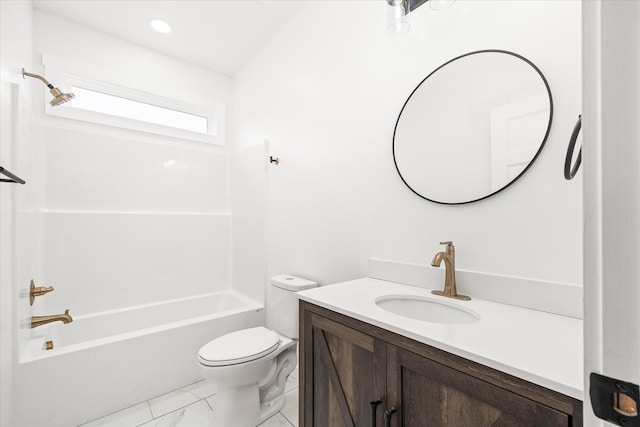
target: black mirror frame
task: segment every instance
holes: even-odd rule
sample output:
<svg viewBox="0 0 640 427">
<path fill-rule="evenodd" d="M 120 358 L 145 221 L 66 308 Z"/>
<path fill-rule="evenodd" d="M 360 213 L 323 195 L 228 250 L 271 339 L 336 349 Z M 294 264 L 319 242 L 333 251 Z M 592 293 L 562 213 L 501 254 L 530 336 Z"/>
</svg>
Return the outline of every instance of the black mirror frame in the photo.
<svg viewBox="0 0 640 427">
<path fill-rule="evenodd" d="M 445 205 L 461 205 L 481 201 L 497 194 L 509 187 L 524 175 L 534 163 L 539 156 L 548 138 L 551 128 L 553 117 L 553 99 L 549 84 L 542 72 L 535 64 L 526 58 L 516 53 L 504 50 L 494 49 L 487 49 L 467 53 L 456 57 L 446 62 L 438 67 L 422 80 L 411 93 L 403 105 L 395 124 L 392 143 L 392 149 L 394 164 L 399 175 L 404 184 L 415 194 L 425 200 L 435 203 Z M 523 170 L 523 171 L 503 187 L 498 190 L 480 198 L 463 202 L 443 202 L 430 199 L 419 193 L 412 188 L 403 177 L 396 160 L 395 151 L 395 140 L 398 124 L 405 108 L 414 94 L 428 78 L 447 65 L 462 58 L 481 53 L 501 53 L 511 55 L 522 60 L 531 66 L 538 74 L 542 80 L 546 88 L 549 99 L 549 122 L 543 139 L 537 151 L 529 163 Z"/>
</svg>

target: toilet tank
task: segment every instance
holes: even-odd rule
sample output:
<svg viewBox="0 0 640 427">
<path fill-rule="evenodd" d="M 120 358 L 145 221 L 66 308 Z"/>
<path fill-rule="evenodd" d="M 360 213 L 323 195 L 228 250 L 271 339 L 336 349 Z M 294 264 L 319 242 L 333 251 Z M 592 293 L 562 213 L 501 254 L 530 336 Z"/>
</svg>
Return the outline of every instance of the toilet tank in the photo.
<svg viewBox="0 0 640 427">
<path fill-rule="evenodd" d="M 317 287 L 317 283 L 309 280 L 289 275 L 279 275 L 271 277 L 271 301 L 268 309 L 271 313 L 271 327 L 286 337 L 297 339 L 299 335 L 298 328 L 299 321 L 298 312 L 299 301 L 296 293 L 303 290 Z"/>
</svg>

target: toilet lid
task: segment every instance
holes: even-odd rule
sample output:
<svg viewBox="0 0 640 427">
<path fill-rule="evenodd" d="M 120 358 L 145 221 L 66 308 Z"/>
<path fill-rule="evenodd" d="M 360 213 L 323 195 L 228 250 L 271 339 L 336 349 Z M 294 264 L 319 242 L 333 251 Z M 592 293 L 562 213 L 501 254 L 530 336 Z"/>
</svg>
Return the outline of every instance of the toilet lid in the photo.
<svg viewBox="0 0 640 427">
<path fill-rule="evenodd" d="M 211 341 L 202 347 L 199 351 L 199 359 L 201 363 L 207 366 L 222 366 L 242 363 L 257 359 L 275 351 L 279 343 L 279 335 L 272 331 L 264 327 L 256 327 L 238 331 L 224 335 Z"/>
</svg>

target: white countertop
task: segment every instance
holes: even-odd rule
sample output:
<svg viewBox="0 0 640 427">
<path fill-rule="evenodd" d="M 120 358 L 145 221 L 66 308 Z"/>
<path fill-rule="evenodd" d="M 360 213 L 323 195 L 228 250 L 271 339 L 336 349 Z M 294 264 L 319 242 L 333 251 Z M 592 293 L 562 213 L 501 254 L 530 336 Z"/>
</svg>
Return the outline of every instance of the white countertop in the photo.
<svg viewBox="0 0 640 427">
<path fill-rule="evenodd" d="M 462 301 L 431 295 L 430 291 L 423 288 L 370 278 L 364 278 L 298 292 L 300 299 L 329 309 L 501 371 L 580 400 L 584 400 L 583 385 L 583 345 L 582 320 L 574 318 L 477 299 Z M 425 296 L 446 300 L 446 303 L 469 309 L 480 315 L 481 319 L 474 323 L 456 325 L 432 323 L 411 319 L 391 313 L 374 304 L 377 298 L 389 294 Z"/>
</svg>

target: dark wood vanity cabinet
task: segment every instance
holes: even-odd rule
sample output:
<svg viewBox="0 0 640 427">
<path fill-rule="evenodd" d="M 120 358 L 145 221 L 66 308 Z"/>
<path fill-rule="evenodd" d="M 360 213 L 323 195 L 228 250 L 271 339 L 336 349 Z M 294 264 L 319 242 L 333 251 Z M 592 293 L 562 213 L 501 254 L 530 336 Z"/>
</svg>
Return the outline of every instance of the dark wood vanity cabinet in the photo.
<svg viewBox="0 0 640 427">
<path fill-rule="evenodd" d="M 387 398 L 388 404 L 398 408 L 397 417 L 402 420 L 396 425 L 409 426 L 519 426 L 565 427 L 570 426 L 569 415 L 558 411 L 431 360 L 394 346 L 388 346 L 388 371 Z"/>
<path fill-rule="evenodd" d="M 300 427 L 307 427 L 427 427 L 517 427 L 525 426 L 552 427 L 571 427 L 582 426 L 582 403 L 572 398 L 374 326 L 303 301 L 300 306 Z M 377 405 L 371 404 L 378 400 L 382 402 Z"/>
<path fill-rule="evenodd" d="M 309 340 L 304 352 L 311 362 L 306 364 L 311 370 L 304 375 L 313 397 L 313 410 L 304 414 L 310 418 L 303 425 L 328 426 L 370 426 L 370 403 L 373 396 L 384 396 L 386 383 L 385 372 L 386 343 L 371 336 L 347 327 L 321 316 L 310 314 L 308 324 L 310 331 L 305 333 L 305 337 Z M 311 349 L 311 353 L 306 352 L 307 348 Z"/>
</svg>

